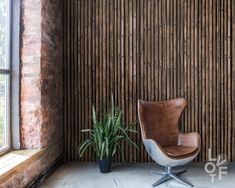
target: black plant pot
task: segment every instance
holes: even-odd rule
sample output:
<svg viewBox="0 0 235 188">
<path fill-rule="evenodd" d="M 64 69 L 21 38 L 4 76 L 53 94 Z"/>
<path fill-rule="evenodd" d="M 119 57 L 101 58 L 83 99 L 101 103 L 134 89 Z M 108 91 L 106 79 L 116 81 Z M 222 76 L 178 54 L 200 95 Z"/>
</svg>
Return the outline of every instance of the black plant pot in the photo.
<svg viewBox="0 0 235 188">
<path fill-rule="evenodd" d="M 110 157 L 111 158 L 103 159 L 98 161 L 100 169 L 101 174 L 102 173 L 106 173 L 110 172 L 111 168 L 112 158 Z"/>
</svg>

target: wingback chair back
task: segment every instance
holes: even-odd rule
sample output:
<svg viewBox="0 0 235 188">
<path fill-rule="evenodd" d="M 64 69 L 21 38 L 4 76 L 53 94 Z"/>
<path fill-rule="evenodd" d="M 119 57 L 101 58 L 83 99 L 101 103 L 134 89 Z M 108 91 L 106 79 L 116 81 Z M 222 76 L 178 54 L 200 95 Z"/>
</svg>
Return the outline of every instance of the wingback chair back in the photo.
<svg viewBox="0 0 235 188">
<path fill-rule="evenodd" d="M 186 100 L 182 98 L 177 98 L 179 99 L 174 99 L 167 101 L 155 102 L 151 102 L 139 101 L 139 117 L 142 124 L 141 129 L 142 137 L 145 139 L 153 139 L 163 147 L 171 146 L 173 145 L 177 145 L 178 139 L 180 132 L 179 127 L 179 123 L 180 117 L 183 111 L 186 107 L 187 106 L 187 102 Z"/>
</svg>

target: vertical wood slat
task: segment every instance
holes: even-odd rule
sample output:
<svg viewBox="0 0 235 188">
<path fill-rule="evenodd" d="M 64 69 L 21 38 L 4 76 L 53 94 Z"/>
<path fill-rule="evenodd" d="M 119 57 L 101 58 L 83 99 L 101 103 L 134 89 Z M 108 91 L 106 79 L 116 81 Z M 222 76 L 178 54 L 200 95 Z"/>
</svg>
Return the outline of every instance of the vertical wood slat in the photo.
<svg viewBox="0 0 235 188">
<path fill-rule="evenodd" d="M 185 97 L 188 101 L 189 105 L 182 117 L 181 124 L 182 131 L 187 132 L 198 131 L 202 138 L 202 149 L 197 161 L 206 161 L 208 157 L 208 148 L 212 148 L 213 156 L 223 152 L 227 154 L 229 161 L 235 161 L 235 53 L 235 2 L 231 0 L 191 0 L 187 1 L 181 0 L 166 1 L 162 0 L 65 0 L 64 5 L 64 102 L 64 112 L 65 160 L 95 161 L 95 156 L 91 149 L 85 153 L 84 157 L 80 159 L 77 152 L 77 147 L 88 135 L 80 132 L 83 129 L 92 127 L 91 117 L 92 105 L 97 109 L 98 113 L 102 111 L 104 103 L 113 92 L 115 103 L 122 108 L 125 122 L 132 122 L 137 121 L 137 100 L 164 100 L 176 97 Z M 125 145 L 127 161 L 147 162 L 151 161 L 143 147 L 141 138 L 140 134 L 130 134 L 130 136 L 142 149 L 138 152 L 130 145 Z M 120 156 L 115 156 L 115 161 L 121 161 Z M 137 125 L 136 130 L 141 131 Z"/>
<path fill-rule="evenodd" d="M 231 157 L 232 157 L 231 161 L 234 161 L 235 159 L 235 126 L 234 128 L 235 120 L 235 94 L 234 96 L 235 90 L 235 3 L 232 3 L 234 1 L 231 1 L 231 36 L 231 56 L 232 63 L 231 64 L 231 78 L 232 84 L 230 92 L 231 90 L 231 96 L 232 115 L 231 117 L 232 121 L 232 125 L 231 127 L 232 131 L 232 136 L 231 149 L 232 147 L 231 153 Z"/>
<path fill-rule="evenodd" d="M 67 103 L 67 72 L 68 68 L 67 67 L 67 63 L 64 63 L 63 66 L 63 88 L 64 92 L 63 97 L 63 105 L 64 109 L 63 118 L 63 131 L 65 139 L 64 140 L 64 146 L 65 160 L 67 160 L 67 151 L 69 147 L 67 147 L 67 129 L 68 131 L 67 124 Z M 63 44 L 64 42 L 63 49 L 63 62 L 67 62 L 67 47 L 66 49 L 68 39 L 67 36 L 69 35 L 67 34 L 68 30 L 67 30 L 69 23 L 68 25 L 67 12 L 68 11 L 67 9 L 68 1 L 64 1 L 64 6 L 63 23 L 64 25 L 63 30 L 64 28 L 63 35 Z"/>
</svg>

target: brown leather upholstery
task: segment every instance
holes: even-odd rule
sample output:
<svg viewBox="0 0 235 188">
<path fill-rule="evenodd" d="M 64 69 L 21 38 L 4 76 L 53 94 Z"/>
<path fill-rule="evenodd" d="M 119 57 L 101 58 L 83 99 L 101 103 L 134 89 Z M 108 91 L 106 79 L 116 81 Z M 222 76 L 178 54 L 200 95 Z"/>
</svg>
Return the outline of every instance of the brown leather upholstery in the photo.
<svg viewBox="0 0 235 188">
<path fill-rule="evenodd" d="M 164 147 L 164 149 L 169 156 L 174 157 L 178 157 L 194 154 L 197 150 L 197 148 L 196 147 L 184 146 L 177 145 L 175 146 L 170 146 Z"/>
<path fill-rule="evenodd" d="M 200 136 L 196 133 L 192 133 L 184 134 L 180 133 L 179 127 L 179 123 L 180 117 L 184 109 L 186 108 L 187 104 L 186 100 L 182 98 L 174 99 L 168 101 L 154 102 L 147 102 L 139 100 L 139 116 L 141 123 L 141 130 L 143 138 L 148 139 L 152 139 L 161 146 L 161 148 L 165 154 L 169 156 L 175 158 L 182 157 L 195 154 L 198 150 L 200 143 Z"/>
</svg>

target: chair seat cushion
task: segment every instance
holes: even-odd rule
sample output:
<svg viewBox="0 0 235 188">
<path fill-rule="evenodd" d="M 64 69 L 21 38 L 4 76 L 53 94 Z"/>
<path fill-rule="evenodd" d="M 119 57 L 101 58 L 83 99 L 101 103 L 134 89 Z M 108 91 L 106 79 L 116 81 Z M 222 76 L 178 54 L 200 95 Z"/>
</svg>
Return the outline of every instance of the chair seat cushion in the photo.
<svg viewBox="0 0 235 188">
<path fill-rule="evenodd" d="M 198 149 L 197 147 L 193 147 L 185 146 L 175 145 L 177 146 L 170 146 L 164 147 L 165 152 L 166 150 L 167 155 L 171 156 L 172 157 L 183 157 L 189 155 L 193 155 Z"/>
</svg>

